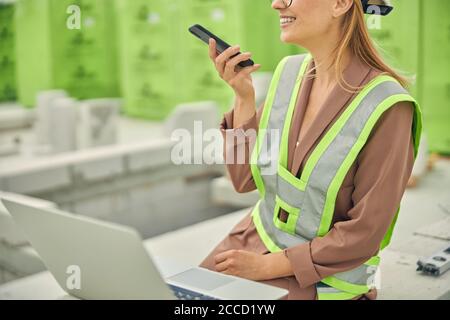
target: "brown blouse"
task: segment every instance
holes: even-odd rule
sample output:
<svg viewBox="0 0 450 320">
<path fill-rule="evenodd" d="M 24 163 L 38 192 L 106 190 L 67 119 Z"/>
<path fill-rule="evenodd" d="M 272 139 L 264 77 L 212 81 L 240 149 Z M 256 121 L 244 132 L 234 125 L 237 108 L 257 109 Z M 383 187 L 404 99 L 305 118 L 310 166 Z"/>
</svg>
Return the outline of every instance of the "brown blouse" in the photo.
<svg viewBox="0 0 450 320">
<path fill-rule="evenodd" d="M 289 289 L 288 299 L 317 299 L 315 285 L 326 277 L 358 267 L 377 253 L 381 242 L 395 216 L 412 170 L 414 160 L 413 155 L 412 129 L 413 113 L 412 103 L 402 102 L 387 110 L 375 127 L 368 142 L 349 171 L 340 189 L 336 202 L 332 229 L 326 236 L 287 249 L 286 254 L 293 268 L 295 276 L 264 281 L 269 284 Z M 289 136 L 289 159 L 288 168 L 293 174 L 300 176 L 304 166 L 314 148 L 357 94 L 347 92 L 337 84 L 306 131 L 301 133 L 301 128 L 313 81 L 310 77 L 304 81 L 301 86 Z M 205 259 L 199 266 L 215 271 L 214 255 L 234 248 L 264 254 L 270 253 L 259 237 L 249 213 L 246 217 L 237 224 L 228 235 Z M 226 165 L 232 182 L 237 192 L 244 193 L 256 190 L 247 155 L 246 164 L 232 164 Z M 372 69 L 354 57 L 344 72 L 344 78 L 350 85 L 358 87 L 366 84 L 379 74 L 379 71 Z M 235 130 L 235 134 L 242 134 L 249 129 L 256 129 L 264 107 L 260 107 L 255 117 L 248 120 L 241 128 L 233 128 L 233 110 L 226 114 L 221 125 L 223 135 L 229 130 Z M 224 155 L 226 160 L 229 152 L 235 155 L 240 138 L 233 143 L 224 145 Z M 375 299 L 377 294 L 375 289 L 359 299 Z M 244 138 L 246 144 L 253 145 L 252 136 Z M 308 67 L 309 71 L 315 65 L 313 60 Z"/>
</svg>

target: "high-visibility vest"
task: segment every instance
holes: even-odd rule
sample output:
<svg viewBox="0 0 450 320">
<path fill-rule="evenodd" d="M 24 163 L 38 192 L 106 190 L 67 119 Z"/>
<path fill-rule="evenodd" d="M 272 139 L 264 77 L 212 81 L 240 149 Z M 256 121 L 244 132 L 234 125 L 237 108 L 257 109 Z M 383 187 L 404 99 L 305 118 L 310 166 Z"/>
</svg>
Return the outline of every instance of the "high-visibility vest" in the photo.
<svg viewBox="0 0 450 320">
<path fill-rule="evenodd" d="M 268 94 L 263 114 L 260 121 L 259 130 L 251 161 L 252 174 L 261 198 L 252 212 L 252 218 L 261 239 L 269 251 L 278 252 L 326 235 L 330 231 L 338 192 L 350 168 L 366 143 L 377 122 L 385 111 L 397 103 L 405 101 L 412 102 L 415 107 L 412 131 L 414 143 L 414 158 L 417 155 L 422 128 L 422 118 L 419 105 L 395 79 L 382 74 L 374 79 L 363 88 L 317 145 L 310 156 L 299 179 L 288 170 L 288 140 L 291 123 L 301 83 L 311 59 L 310 55 L 289 56 L 282 60 L 276 70 Z M 375 276 L 380 260 L 377 255 L 358 267 L 323 279 L 316 286 L 318 299 L 350 299 L 368 292 L 374 285 Z M 389 244 L 398 214 L 396 216 L 380 246 L 380 251 Z M 287 212 L 288 216 L 286 222 L 279 219 L 280 208 Z"/>
</svg>

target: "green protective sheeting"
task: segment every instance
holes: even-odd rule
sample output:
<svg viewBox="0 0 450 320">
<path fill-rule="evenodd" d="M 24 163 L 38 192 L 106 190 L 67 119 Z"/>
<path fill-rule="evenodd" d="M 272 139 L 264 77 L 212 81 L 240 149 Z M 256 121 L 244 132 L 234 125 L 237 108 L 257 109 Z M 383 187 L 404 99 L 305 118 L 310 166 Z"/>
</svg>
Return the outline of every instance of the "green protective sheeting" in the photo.
<svg viewBox="0 0 450 320">
<path fill-rule="evenodd" d="M 53 89 L 66 89 L 71 96 L 81 99 L 104 97 L 114 97 L 119 95 L 114 13 L 111 0 L 18 0 L 15 21 L 17 32 L 17 62 L 19 101 L 26 106 L 34 106 L 37 93 L 42 90 Z M 67 23 L 77 21 L 72 19 L 77 13 L 77 8 L 73 9 L 69 6 L 77 6 L 80 10 L 80 29 L 69 28 Z"/>
<path fill-rule="evenodd" d="M 424 112 L 425 130 L 428 136 L 429 145 L 431 151 L 447 155 L 450 155 L 450 130 L 449 130 L 450 118 L 450 18 L 449 14 L 450 10 L 450 1 L 430 0 L 426 0 L 421 3 L 423 38 L 423 60 L 422 74 L 423 78 L 422 99 L 422 103 Z"/>
<path fill-rule="evenodd" d="M 229 109 L 232 104 L 233 95 L 233 91 L 219 76 L 208 56 L 208 47 L 199 40 L 195 38 L 187 31 L 189 27 L 195 24 L 200 24 L 230 44 L 230 45 L 241 44 L 243 51 L 247 49 L 242 44 L 242 20 L 239 18 L 240 14 L 238 0 L 213 0 L 209 1 L 194 0 L 183 2 L 181 7 L 182 15 L 180 21 L 179 35 L 183 50 L 180 55 L 180 73 L 182 77 L 183 101 L 216 100 L 223 111 Z"/>
<path fill-rule="evenodd" d="M 179 81 L 176 71 L 177 56 L 182 54 L 177 50 L 178 1 L 140 0 L 116 0 L 115 6 L 118 17 L 119 53 L 120 59 L 121 85 L 124 101 L 124 111 L 127 115 L 156 120 L 164 119 L 168 115 L 175 104 L 179 95 Z"/>
<path fill-rule="evenodd" d="M 133 116 L 156 120 L 164 119 L 178 103 L 207 100 L 212 100 L 218 102 L 222 111 L 228 110 L 232 104 L 233 92 L 219 76 L 209 58 L 207 46 L 188 32 L 188 28 L 195 24 L 201 24 L 232 45 L 240 44 L 243 51 L 252 51 L 254 61 L 262 65 L 261 71 L 272 71 L 283 56 L 301 52 L 295 47 L 283 44 L 279 38 L 280 33 L 278 13 L 271 8 L 269 3 L 250 0 L 176 0 L 172 1 L 146 0 L 129 1 L 125 0 L 116 0 L 116 11 L 120 15 L 119 31 L 121 83 L 125 104 L 124 109 L 126 114 Z"/>
<path fill-rule="evenodd" d="M 424 129 L 428 137 L 430 151 L 445 154 L 450 154 L 450 131 L 448 127 L 450 120 L 450 78 L 449 74 L 450 66 L 450 19 L 449 15 L 450 9 L 450 2 L 437 0 L 392 0 L 395 9 L 389 16 L 385 17 L 368 16 L 368 24 L 372 37 L 377 44 L 381 52 L 388 62 L 411 80 L 412 84 L 410 88 L 412 95 L 416 97 L 423 109 L 424 117 Z"/>
<path fill-rule="evenodd" d="M 15 66 L 16 64 L 15 47 L 14 36 L 15 38 L 14 18 L 14 4 L 0 3 L 0 102 L 10 101 L 14 101 L 17 95 Z"/>
<path fill-rule="evenodd" d="M 410 92 L 415 98 L 421 100 L 419 89 L 420 84 L 418 76 L 420 57 L 420 44 L 418 40 L 420 31 L 419 8 L 420 0 L 391 0 L 395 10 L 387 16 L 383 17 L 376 15 L 367 15 L 367 24 L 372 37 L 380 52 L 389 64 L 402 75 L 406 77 L 410 80 Z"/>
</svg>

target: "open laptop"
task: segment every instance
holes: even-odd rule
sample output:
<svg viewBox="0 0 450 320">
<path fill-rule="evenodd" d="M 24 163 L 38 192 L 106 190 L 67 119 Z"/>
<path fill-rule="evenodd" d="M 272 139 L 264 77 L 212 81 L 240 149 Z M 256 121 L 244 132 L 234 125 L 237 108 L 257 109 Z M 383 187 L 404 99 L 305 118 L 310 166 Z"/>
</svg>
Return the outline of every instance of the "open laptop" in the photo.
<svg viewBox="0 0 450 320">
<path fill-rule="evenodd" d="M 203 268 L 192 268 L 164 280 L 143 245 L 141 237 L 134 229 L 85 217 L 77 216 L 56 209 L 38 208 L 3 197 L 1 200 L 19 227 L 23 229 L 26 236 L 62 289 L 69 294 L 82 299 L 104 300 L 117 299 L 127 300 L 132 299 L 167 300 L 177 299 L 196 300 L 251 300 L 255 299 L 268 300 L 280 299 L 287 294 L 287 290 L 211 271 Z"/>
</svg>

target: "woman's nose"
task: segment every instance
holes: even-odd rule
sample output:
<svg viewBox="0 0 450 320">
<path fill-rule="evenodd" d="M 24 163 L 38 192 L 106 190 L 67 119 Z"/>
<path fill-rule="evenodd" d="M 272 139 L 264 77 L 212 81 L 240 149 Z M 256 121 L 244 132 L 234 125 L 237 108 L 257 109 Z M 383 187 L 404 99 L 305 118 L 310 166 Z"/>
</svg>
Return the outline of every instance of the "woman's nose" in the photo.
<svg viewBox="0 0 450 320">
<path fill-rule="evenodd" d="M 273 9 L 278 10 L 285 9 L 286 6 L 283 0 L 271 0 L 271 5 Z"/>
</svg>

